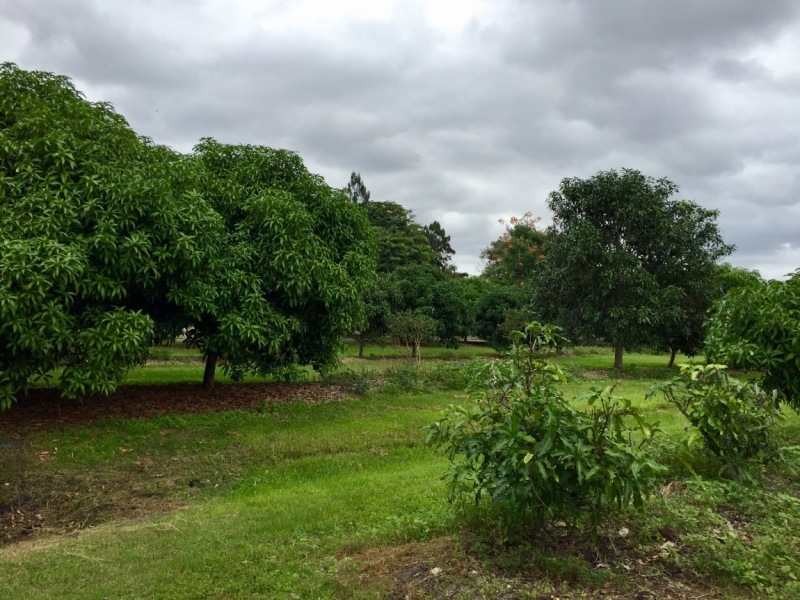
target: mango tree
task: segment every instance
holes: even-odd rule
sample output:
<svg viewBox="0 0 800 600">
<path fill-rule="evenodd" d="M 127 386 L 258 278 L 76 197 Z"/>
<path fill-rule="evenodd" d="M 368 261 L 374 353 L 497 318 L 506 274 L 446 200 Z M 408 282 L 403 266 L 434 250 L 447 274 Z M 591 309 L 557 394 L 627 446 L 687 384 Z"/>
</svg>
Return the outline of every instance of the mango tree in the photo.
<svg viewBox="0 0 800 600">
<path fill-rule="evenodd" d="M 224 367 L 235 380 L 250 372 L 263 374 L 289 371 L 299 364 L 325 369 L 334 364 L 344 337 L 361 326 L 364 316 L 360 299 L 375 277 L 374 236 L 364 210 L 350 201 L 344 191 L 330 188 L 321 177 L 310 173 L 296 153 L 259 146 L 226 145 L 207 138 L 195 147 L 192 158 L 198 174 L 200 194 L 220 214 L 225 226 L 225 237 L 203 277 L 196 278 L 172 297 L 185 311 L 189 344 L 199 347 L 206 360 L 204 387 L 212 387 L 217 360 L 224 359 Z"/>
<path fill-rule="evenodd" d="M 27 72 L 8 62 L 0 67 L 0 407 L 7 407 L 32 382 L 61 367 L 60 384 L 63 395 L 70 397 L 112 392 L 127 369 L 146 360 L 150 343 L 175 334 L 181 325 L 181 311 L 170 299 L 203 271 L 213 252 L 224 242 L 223 221 L 190 185 L 193 169 L 180 155 L 137 136 L 108 103 L 89 103 L 67 78 L 41 72 Z"/>
<path fill-rule="evenodd" d="M 622 368 L 623 349 L 659 340 L 665 331 L 670 333 L 672 349 L 679 342 L 688 316 L 702 310 L 708 300 L 702 296 L 702 287 L 717 259 L 731 252 L 733 248 L 723 243 L 715 222 L 718 213 L 700 207 L 692 202 L 671 200 L 679 187 L 667 179 L 654 179 L 634 170 L 600 172 L 589 179 L 571 178 L 562 180 L 559 190 L 550 194 L 547 205 L 554 213 L 547 254 L 533 278 L 533 308 L 542 318 L 562 325 L 572 341 L 602 337 L 615 347 L 614 368 Z M 688 280 L 692 286 L 683 288 Z"/>
</svg>

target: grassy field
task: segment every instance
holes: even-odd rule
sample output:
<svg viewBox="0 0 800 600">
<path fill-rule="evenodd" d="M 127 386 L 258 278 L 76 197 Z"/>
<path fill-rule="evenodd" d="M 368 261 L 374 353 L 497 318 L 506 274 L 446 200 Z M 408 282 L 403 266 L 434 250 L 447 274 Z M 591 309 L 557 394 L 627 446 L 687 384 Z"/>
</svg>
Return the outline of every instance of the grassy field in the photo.
<svg viewBox="0 0 800 600">
<path fill-rule="evenodd" d="M 347 401 L 312 405 L 300 402 L 251 411 L 106 421 L 27 437 L 14 452 L 4 450 L 0 480 L 0 506 L 15 486 L 40 481 L 46 494 L 69 495 L 74 524 L 66 534 L 42 535 L 0 548 L 0 598 L 379 598 L 390 597 L 480 598 L 560 596 L 645 598 L 643 590 L 667 591 L 675 597 L 799 597 L 794 577 L 800 577 L 800 487 L 795 476 L 781 471 L 765 471 L 763 489 L 727 482 L 696 480 L 671 482 L 664 498 L 653 498 L 644 512 L 620 511 L 596 541 L 579 532 L 550 531 L 548 540 L 508 547 L 493 546 L 491 511 L 473 512 L 461 519 L 447 503 L 440 476 L 446 464 L 442 455 L 424 445 L 420 428 L 449 403 L 465 402 L 458 390 L 416 394 L 378 392 Z M 568 397 L 596 385 L 618 384 L 616 391 L 660 420 L 670 439 L 679 439 L 687 423 L 661 399 L 644 400 L 653 380 L 637 378 L 612 379 L 599 372 L 563 385 Z M 188 377 L 195 365 L 171 364 L 141 368 L 138 382 L 160 382 Z M 784 434 L 787 440 L 798 439 L 800 419 L 792 413 Z M 641 357 L 641 368 L 658 366 L 665 357 Z M 616 532 L 623 526 L 631 532 L 624 540 Z M 601 548 L 612 560 L 591 554 Z M 586 354 L 591 360 L 606 360 L 601 354 Z M 437 577 L 429 573 L 434 566 L 443 569 Z"/>
<path fill-rule="evenodd" d="M 126 384 L 196 383 L 202 380 L 204 366 L 198 350 L 174 346 L 154 348 L 151 352 L 154 360 L 145 367 L 131 370 L 124 379 Z M 399 360 L 408 358 L 408 351 L 405 347 L 389 345 L 366 345 L 363 360 L 352 360 L 359 354 L 357 345 L 351 342 L 347 346 L 343 356 L 345 366 L 352 370 L 370 372 L 392 368 Z M 579 374 L 583 371 L 611 371 L 613 367 L 613 349 L 604 347 L 578 347 L 567 350 L 563 356 L 553 357 L 554 361 Z M 626 353 L 624 357 L 625 372 L 611 376 L 648 379 L 669 377 L 673 372 L 667 369 L 668 356 L 639 353 Z M 421 357 L 423 361 L 442 360 L 469 360 L 477 358 L 495 358 L 500 355 L 488 346 L 475 343 L 463 344 L 457 349 L 432 346 L 422 346 Z M 318 374 L 306 368 L 304 381 L 319 381 Z M 676 364 L 701 361 L 700 357 L 688 358 L 678 354 Z M 272 380 L 268 377 L 247 376 L 244 381 L 251 382 L 267 382 Z M 219 367 L 217 373 L 217 382 L 224 383 L 232 382 Z"/>
</svg>

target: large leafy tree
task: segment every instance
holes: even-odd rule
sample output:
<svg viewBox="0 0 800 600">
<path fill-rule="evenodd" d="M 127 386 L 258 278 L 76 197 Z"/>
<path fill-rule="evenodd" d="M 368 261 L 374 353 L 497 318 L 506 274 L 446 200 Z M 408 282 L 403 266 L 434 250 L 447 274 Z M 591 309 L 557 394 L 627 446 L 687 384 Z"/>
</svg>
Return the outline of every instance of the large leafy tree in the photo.
<svg viewBox="0 0 800 600">
<path fill-rule="evenodd" d="M 75 397 L 95 393 L 110 393 L 128 368 L 145 360 L 150 342 L 176 333 L 181 328 L 181 311 L 171 299 L 203 272 L 212 252 L 225 240 L 223 220 L 192 190 L 193 169 L 180 155 L 137 136 L 109 104 L 87 102 L 67 78 L 41 72 L 26 72 L 7 62 L 0 67 L 0 406 L 6 407 L 32 381 L 61 366 L 60 383 L 64 396 Z"/>
<path fill-rule="evenodd" d="M 730 289 L 714 306 L 708 328 L 707 341 L 707 354 L 711 360 L 739 368 L 764 371 L 763 387 L 769 390 L 776 389 L 782 397 L 796 408 L 800 408 L 800 269 L 785 281 L 765 281 L 750 274 L 739 272 L 738 285 Z"/>
<path fill-rule="evenodd" d="M 501 218 L 500 223 L 506 227 L 504 233 L 481 252 L 481 258 L 487 261 L 482 276 L 499 284 L 523 286 L 529 282 L 538 268 L 540 262 L 545 260 L 547 251 L 547 232 L 537 227 L 540 217 L 534 218 L 530 212 L 519 218 L 513 217 L 507 222 Z"/>
<path fill-rule="evenodd" d="M 378 272 L 389 273 L 401 266 L 412 264 L 425 264 L 438 265 L 441 261 L 441 254 L 432 249 L 425 231 L 421 226 L 414 221 L 413 212 L 394 202 L 371 201 L 365 206 L 369 220 L 374 228 L 378 246 Z"/>
<path fill-rule="evenodd" d="M 192 158 L 197 170 L 201 194 L 221 216 L 225 223 L 226 239 L 211 263 L 206 276 L 195 280 L 173 298 L 184 308 L 189 328 L 188 342 L 200 348 L 206 359 L 205 387 L 213 385 L 214 371 L 218 358 L 235 378 L 247 372 L 269 373 L 299 364 L 309 364 L 320 370 L 333 364 L 344 336 L 360 328 L 365 317 L 361 299 L 375 275 L 374 240 L 366 214 L 341 191 L 330 188 L 321 177 L 309 173 L 297 153 L 258 146 L 225 145 L 207 138 L 195 147 Z"/>
<path fill-rule="evenodd" d="M 462 338 L 466 342 L 469 335 L 477 335 L 476 330 L 476 320 L 480 304 L 485 296 L 497 287 L 493 283 L 482 277 L 470 276 L 452 279 L 461 288 L 466 308 L 463 325 Z"/>
<path fill-rule="evenodd" d="M 669 367 L 673 366 L 676 354 L 680 352 L 688 356 L 694 356 L 702 350 L 705 337 L 705 325 L 710 307 L 724 292 L 727 278 L 733 277 L 727 268 L 718 264 L 718 260 L 731 252 L 734 247 L 724 244 L 716 223 L 718 212 L 703 208 L 692 202 L 681 201 L 669 203 L 665 206 L 669 225 L 652 244 L 661 246 L 655 254 L 665 259 L 650 260 L 646 267 L 655 274 L 661 287 L 671 286 L 681 291 L 676 301 L 678 310 L 664 311 L 664 316 L 653 333 L 651 346 L 670 351 Z"/>
<path fill-rule="evenodd" d="M 717 259 L 732 251 L 721 241 L 715 221 L 717 212 L 702 209 L 693 202 L 672 200 L 679 188 L 669 180 L 647 177 L 637 170 L 604 171 L 588 179 L 570 178 L 562 180 L 559 189 L 549 195 L 548 204 L 554 215 L 547 255 L 533 281 L 533 309 L 567 328 L 570 339 L 603 338 L 615 346 L 615 368 L 622 368 L 623 349 L 659 339 L 661 328 L 674 328 L 671 344 L 677 344 L 681 334 L 679 325 L 685 322 L 688 315 L 704 306 L 705 299 L 691 297 L 710 274 Z M 695 268 L 702 269 L 695 282 L 691 270 Z M 686 277 L 691 278 L 691 286 L 683 286 Z"/>
</svg>

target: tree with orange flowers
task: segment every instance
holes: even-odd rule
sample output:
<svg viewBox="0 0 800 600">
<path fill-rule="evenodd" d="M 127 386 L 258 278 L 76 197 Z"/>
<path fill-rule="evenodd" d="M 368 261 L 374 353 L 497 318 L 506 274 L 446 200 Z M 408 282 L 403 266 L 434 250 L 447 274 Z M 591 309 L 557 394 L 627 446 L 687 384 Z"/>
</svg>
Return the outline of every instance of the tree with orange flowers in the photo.
<svg viewBox="0 0 800 600">
<path fill-rule="evenodd" d="M 483 276 L 498 283 L 523 287 L 529 283 L 541 262 L 545 260 L 547 251 L 547 232 L 537 226 L 541 219 L 540 217 L 533 217 L 531 212 L 527 212 L 521 218 L 511 217 L 507 223 L 503 218 L 498 221 L 506 227 L 504 233 L 481 252 L 481 257 L 486 261 Z"/>
</svg>

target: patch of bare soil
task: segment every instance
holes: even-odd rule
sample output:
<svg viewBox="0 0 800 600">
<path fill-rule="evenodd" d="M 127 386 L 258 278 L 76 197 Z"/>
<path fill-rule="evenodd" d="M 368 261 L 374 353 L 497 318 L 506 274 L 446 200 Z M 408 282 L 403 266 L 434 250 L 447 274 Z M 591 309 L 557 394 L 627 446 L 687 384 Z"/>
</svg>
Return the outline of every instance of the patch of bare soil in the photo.
<svg viewBox="0 0 800 600">
<path fill-rule="evenodd" d="M 27 472 L 15 478 L 3 492 L 4 500 L 0 502 L 0 547 L 47 534 L 79 536 L 82 530 L 108 521 L 124 519 L 139 520 L 166 513 L 185 505 L 169 492 L 180 484 L 174 477 L 153 481 L 145 481 L 143 477 L 126 477 L 122 474 L 104 473 L 88 473 L 84 476 L 54 472 L 35 472 L 28 467 Z"/>
<path fill-rule="evenodd" d="M 146 418 L 163 414 L 181 414 L 264 408 L 264 403 L 281 403 L 300 399 L 313 403 L 341 400 L 352 394 L 342 387 L 319 384 L 225 384 L 207 392 L 198 385 L 122 385 L 114 395 L 89 397 L 81 403 L 60 398 L 56 389 L 35 389 L 25 398 L 0 415 L 0 547 L 43 534 L 79 535 L 84 528 L 119 519 L 144 519 L 180 508 L 207 487 L 223 486 L 235 480 L 251 458 L 240 444 L 192 456 L 161 457 L 122 449 L 124 458 L 83 471 L 64 472 L 49 467 L 55 448 L 42 449 L 29 434 L 59 429 L 64 426 L 80 426 L 110 418 Z M 183 436 L 185 432 L 165 430 L 160 432 L 164 440 L 172 436 Z"/>
<path fill-rule="evenodd" d="M 370 588 L 384 591 L 384 597 L 390 600 L 467 599 L 517 600 L 531 598 L 538 600 L 596 599 L 645 600 L 668 600 L 713 599 L 730 596 L 718 590 L 709 589 L 696 582 L 687 582 L 680 577 L 639 564 L 633 559 L 622 554 L 615 555 L 616 561 L 609 558 L 609 549 L 601 542 L 594 547 L 587 545 L 581 549 L 566 546 L 553 548 L 548 540 L 546 548 L 554 554 L 579 551 L 596 570 L 607 576 L 597 578 L 597 583 L 588 582 L 576 574 L 563 573 L 559 576 L 548 575 L 547 568 L 539 568 L 534 561 L 522 562 L 515 568 L 503 568 L 470 552 L 464 543 L 454 538 L 445 538 L 427 542 L 372 548 L 355 552 L 344 552 L 339 563 L 350 566 L 340 570 L 340 585 L 345 595 L 348 590 Z M 598 556 L 616 566 L 630 562 L 622 573 L 611 573 L 611 564 L 597 561 Z"/>
<path fill-rule="evenodd" d="M 42 451 L 35 438 L 19 440 L 11 437 L 0 453 L 0 547 L 49 534 L 79 536 L 82 530 L 111 521 L 142 520 L 173 511 L 187 505 L 211 488 L 231 486 L 253 460 L 251 450 L 236 442 L 200 453 L 180 453 L 176 455 L 155 455 L 145 451 L 122 448 L 114 460 L 95 465 L 88 469 L 54 469 L 50 463 L 57 448 Z M 186 432 L 166 428 L 158 433 L 165 443 L 174 438 L 185 440 Z"/>
<path fill-rule="evenodd" d="M 44 431 L 52 431 L 64 426 L 82 426 L 97 420 L 113 418 L 145 418 L 165 414 L 185 414 L 257 408 L 267 402 L 283 402 L 301 399 L 312 403 L 340 400 L 352 395 L 343 387 L 316 383 L 294 384 L 273 383 L 217 384 L 213 390 L 205 390 L 198 384 L 146 385 L 123 385 L 111 396 L 92 396 L 80 402 L 61 398 L 56 388 L 36 388 L 9 409 L 0 413 L 0 445 L 6 440 Z"/>
</svg>

